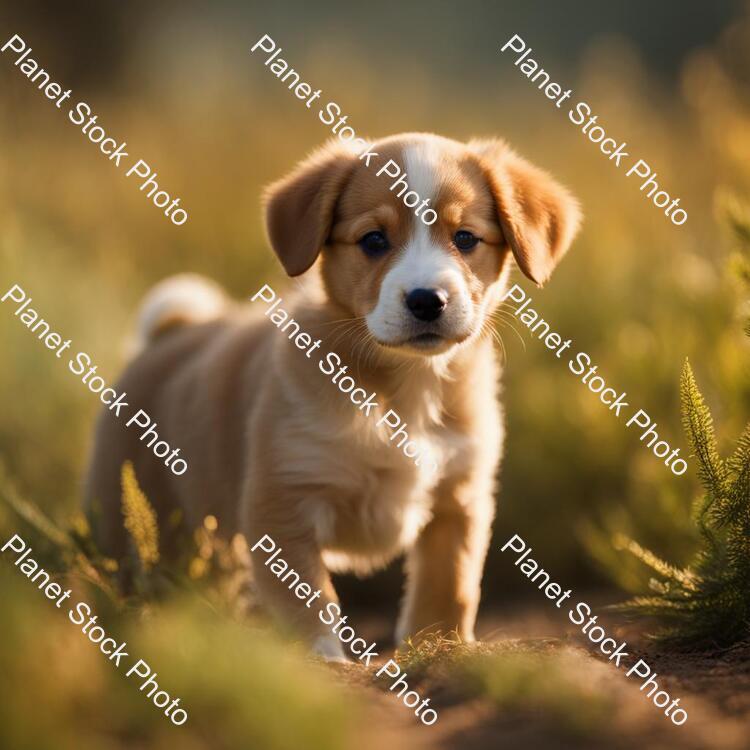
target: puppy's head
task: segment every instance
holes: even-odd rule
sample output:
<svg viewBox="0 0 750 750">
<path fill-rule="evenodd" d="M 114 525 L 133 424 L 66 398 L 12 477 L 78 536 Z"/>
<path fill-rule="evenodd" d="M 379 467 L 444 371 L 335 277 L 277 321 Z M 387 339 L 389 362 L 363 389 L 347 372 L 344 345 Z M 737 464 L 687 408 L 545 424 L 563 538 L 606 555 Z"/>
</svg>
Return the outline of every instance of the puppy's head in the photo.
<svg viewBox="0 0 750 750">
<path fill-rule="evenodd" d="M 504 290 L 511 254 L 524 274 L 539 285 L 544 283 L 568 248 L 579 224 L 580 213 L 574 198 L 547 174 L 526 162 L 499 140 L 473 141 L 465 144 L 430 134 L 404 134 L 374 142 L 369 167 L 352 149 L 333 141 L 304 161 L 291 174 L 268 188 L 265 206 L 267 228 L 272 246 L 291 277 L 306 272 L 320 256 L 321 271 L 329 297 L 355 317 L 363 318 L 372 337 L 378 344 L 413 354 L 438 354 L 480 333 Z M 401 167 L 401 178 L 376 173 L 391 160 Z"/>
</svg>

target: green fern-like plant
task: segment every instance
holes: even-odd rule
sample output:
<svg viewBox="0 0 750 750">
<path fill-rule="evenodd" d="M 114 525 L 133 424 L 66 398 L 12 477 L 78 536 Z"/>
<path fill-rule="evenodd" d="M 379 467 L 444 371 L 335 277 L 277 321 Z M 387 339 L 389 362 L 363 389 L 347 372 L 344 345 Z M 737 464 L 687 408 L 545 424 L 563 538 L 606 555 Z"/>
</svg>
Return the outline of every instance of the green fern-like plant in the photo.
<svg viewBox="0 0 750 750">
<path fill-rule="evenodd" d="M 632 540 L 622 537 L 615 540 L 619 547 L 627 550 L 657 574 L 651 581 L 652 595 L 634 598 L 619 607 L 624 611 L 658 618 L 663 626 L 655 635 L 657 639 L 678 647 L 697 648 L 728 645 L 750 639 L 750 423 L 738 439 L 734 453 L 724 460 L 717 449 L 711 414 L 699 389 L 687 360 L 681 375 L 681 402 L 684 428 L 698 462 L 698 475 L 705 491 L 694 506 L 694 514 L 700 535 L 700 547 L 685 569 L 671 566 Z M 750 210 L 734 197 L 726 197 L 722 211 L 738 251 L 731 257 L 731 269 L 746 289 L 750 286 Z M 750 325 L 745 331 L 750 335 Z"/>
<path fill-rule="evenodd" d="M 711 414 L 697 385 L 690 364 L 686 362 L 681 375 L 681 396 L 684 427 L 698 462 L 698 474 L 705 491 L 696 503 L 694 511 L 700 533 L 701 547 L 686 567 L 678 568 L 668 564 L 630 539 L 620 538 L 616 542 L 652 569 L 658 577 L 651 581 L 652 595 L 633 598 L 620 607 L 624 611 L 658 618 L 664 624 L 655 635 L 657 639 L 677 647 L 700 648 L 733 644 L 750 637 L 750 424 L 738 440 L 735 452 L 726 460 L 722 459 L 717 449 Z"/>
</svg>

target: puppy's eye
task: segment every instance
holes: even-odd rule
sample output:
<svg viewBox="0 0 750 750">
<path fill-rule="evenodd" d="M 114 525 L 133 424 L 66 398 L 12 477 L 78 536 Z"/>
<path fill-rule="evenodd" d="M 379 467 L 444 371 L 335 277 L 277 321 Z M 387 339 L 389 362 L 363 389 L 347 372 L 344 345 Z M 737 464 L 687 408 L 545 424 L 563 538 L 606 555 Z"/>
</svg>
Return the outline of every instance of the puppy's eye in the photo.
<svg viewBox="0 0 750 750">
<path fill-rule="evenodd" d="M 463 252 L 469 252 L 477 245 L 480 240 L 470 232 L 465 230 L 458 230 L 454 236 L 453 241 L 456 248 Z"/>
<path fill-rule="evenodd" d="M 360 246 L 367 255 L 374 256 L 380 255 L 390 249 L 390 245 L 386 236 L 383 232 L 377 231 L 372 231 L 364 235 L 359 242 Z"/>
</svg>

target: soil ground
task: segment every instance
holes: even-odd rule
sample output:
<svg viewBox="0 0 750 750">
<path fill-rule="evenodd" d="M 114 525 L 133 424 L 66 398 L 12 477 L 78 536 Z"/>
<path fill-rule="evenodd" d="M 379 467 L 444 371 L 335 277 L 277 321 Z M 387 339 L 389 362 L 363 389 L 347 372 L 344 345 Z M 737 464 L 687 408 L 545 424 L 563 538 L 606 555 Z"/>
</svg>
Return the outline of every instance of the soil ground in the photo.
<svg viewBox="0 0 750 750">
<path fill-rule="evenodd" d="M 355 665 L 332 666 L 353 689 L 361 693 L 372 713 L 362 747 L 456 748 L 478 750 L 486 748 L 529 749 L 598 749 L 602 748 L 650 750 L 685 748 L 692 750 L 744 750 L 750 747 L 750 643 L 709 654 L 676 654 L 659 651 L 636 626 L 625 624 L 621 615 L 604 615 L 599 618 L 609 634 L 626 639 L 633 662 L 641 657 L 655 670 L 657 683 L 688 711 L 688 720 L 681 726 L 675 726 L 640 689 L 641 681 L 608 663 L 567 618 L 566 612 L 532 602 L 509 612 L 487 614 L 478 622 L 477 634 L 481 642 L 475 648 L 488 655 L 506 652 L 510 642 L 516 652 L 533 651 L 542 647 L 549 654 L 573 652 L 575 659 L 575 682 L 588 685 L 611 706 L 606 716 L 587 727 L 576 727 L 530 695 L 526 701 L 499 704 L 485 695 L 467 695 L 456 685 L 449 669 L 427 669 L 412 685 L 439 709 L 439 719 L 432 727 L 425 727 L 395 695 L 387 692 L 388 682 L 373 682 L 374 670 Z M 361 630 L 384 646 L 387 642 L 388 622 L 372 617 L 364 623 Z M 602 612 L 593 600 L 594 611 Z M 383 663 L 391 654 L 384 651 Z"/>
</svg>

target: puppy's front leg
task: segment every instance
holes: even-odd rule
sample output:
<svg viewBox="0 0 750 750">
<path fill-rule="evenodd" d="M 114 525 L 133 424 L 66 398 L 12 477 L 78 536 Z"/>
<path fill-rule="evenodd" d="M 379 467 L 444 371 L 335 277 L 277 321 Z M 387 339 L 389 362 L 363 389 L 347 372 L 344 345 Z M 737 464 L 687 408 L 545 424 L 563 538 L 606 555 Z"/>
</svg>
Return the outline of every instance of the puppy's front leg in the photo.
<svg viewBox="0 0 750 750">
<path fill-rule="evenodd" d="M 287 527 L 256 517 L 251 527 L 263 531 L 258 540 L 251 543 L 253 575 L 262 602 L 281 623 L 282 627 L 291 629 L 306 638 L 315 652 L 330 661 L 347 661 L 340 640 L 320 620 L 317 612 L 329 602 L 338 602 L 338 598 L 316 542 L 311 532 L 292 531 Z M 280 550 L 271 561 L 276 550 Z"/>
<path fill-rule="evenodd" d="M 457 631 L 463 641 L 473 641 L 475 620 L 480 598 L 480 585 L 494 514 L 494 502 L 489 482 L 480 488 L 464 480 L 445 480 L 438 488 L 433 519 L 423 530 L 414 547 L 408 555 L 406 566 L 407 579 L 405 596 L 396 632 L 397 643 L 417 633 Z"/>
</svg>

